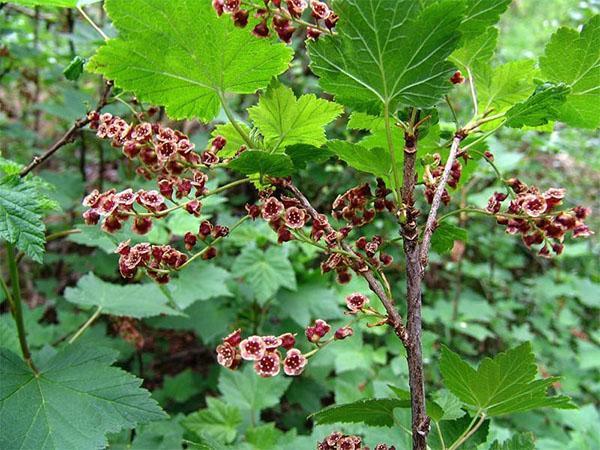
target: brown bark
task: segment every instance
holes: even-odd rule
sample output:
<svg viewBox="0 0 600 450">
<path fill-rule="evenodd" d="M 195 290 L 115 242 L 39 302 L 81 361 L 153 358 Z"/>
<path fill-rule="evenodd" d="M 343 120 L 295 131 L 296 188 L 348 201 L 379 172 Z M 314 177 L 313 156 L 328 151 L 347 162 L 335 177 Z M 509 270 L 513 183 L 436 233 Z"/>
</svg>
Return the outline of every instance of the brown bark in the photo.
<svg viewBox="0 0 600 450">
<path fill-rule="evenodd" d="M 421 308 L 421 265 L 419 251 L 418 233 L 416 219 L 419 213 L 414 206 L 414 193 L 417 175 L 415 167 L 417 135 L 406 132 L 405 136 L 404 163 L 402 197 L 404 216 L 402 220 L 402 233 L 404 240 L 404 250 L 406 258 L 407 293 L 407 326 L 408 340 L 406 345 L 409 374 L 409 386 L 411 394 L 412 429 L 413 439 L 413 450 L 427 450 L 427 435 L 429 431 L 429 419 L 426 413 L 421 337 L 422 331 Z"/>
</svg>

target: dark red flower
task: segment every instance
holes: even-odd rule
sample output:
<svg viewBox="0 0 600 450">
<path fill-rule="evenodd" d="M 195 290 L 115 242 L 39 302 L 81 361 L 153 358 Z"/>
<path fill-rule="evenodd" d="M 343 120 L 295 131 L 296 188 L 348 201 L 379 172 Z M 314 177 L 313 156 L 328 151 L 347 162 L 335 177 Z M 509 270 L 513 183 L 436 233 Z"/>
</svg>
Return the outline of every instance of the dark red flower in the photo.
<svg viewBox="0 0 600 450">
<path fill-rule="evenodd" d="M 284 373 L 289 376 L 296 376 L 300 375 L 303 371 L 307 363 L 307 358 L 302 354 L 300 350 L 293 348 L 288 350 L 285 358 L 283 362 Z"/>
<path fill-rule="evenodd" d="M 264 354 L 259 360 L 255 361 L 254 365 L 254 369 L 256 373 L 262 377 L 272 377 L 277 375 L 280 371 L 280 367 L 281 361 L 279 353 L 275 351 L 269 351 Z"/>
</svg>

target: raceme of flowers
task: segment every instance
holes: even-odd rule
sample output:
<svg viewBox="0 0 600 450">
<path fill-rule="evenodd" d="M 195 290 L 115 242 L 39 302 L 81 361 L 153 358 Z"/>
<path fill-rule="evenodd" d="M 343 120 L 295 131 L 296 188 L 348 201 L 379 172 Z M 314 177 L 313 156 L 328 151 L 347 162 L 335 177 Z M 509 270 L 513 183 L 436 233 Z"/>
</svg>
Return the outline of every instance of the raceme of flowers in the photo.
<svg viewBox="0 0 600 450">
<path fill-rule="evenodd" d="M 152 230 L 153 220 L 162 219 L 175 209 L 181 209 L 196 217 L 200 217 L 202 210 L 201 198 L 209 193 L 205 187 L 209 177 L 199 168 L 209 168 L 220 162 L 219 152 L 226 144 L 226 140 L 220 136 L 214 137 L 208 149 L 198 154 L 186 134 L 158 124 L 145 122 L 131 124 L 119 117 L 106 113 L 91 112 L 88 117 L 90 121 L 90 128 L 95 130 L 99 138 L 110 139 L 113 147 L 121 149 L 123 154 L 130 159 L 136 159 L 140 164 L 136 172 L 147 179 L 157 178 L 157 189 L 135 191 L 128 189 L 118 192 L 113 189 L 101 193 L 96 189 L 84 198 L 83 205 L 89 208 L 82 214 L 86 224 L 91 225 L 100 223 L 103 230 L 113 233 L 121 229 L 127 220 L 132 219 L 131 229 L 135 234 L 144 235 Z M 144 268 L 149 275 L 161 283 L 169 282 L 169 271 L 178 270 L 187 262 L 189 256 L 168 245 L 157 246 L 144 243 L 131 246 L 129 241 L 120 244 L 116 251 L 120 255 L 119 268 L 123 277 L 131 278 L 136 275 L 138 268 Z M 197 231 L 188 231 L 184 237 L 185 248 L 190 252 L 200 240 L 207 244 L 202 254 L 202 259 L 211 259 L 217 255 L 217 250 L 206 241 L 222 238 L 230 234 L 227 227 L 204 220 L 200 223 Z M 176 205 L 169 208 L 166 201 Z M 176 203 L 180 199 L 186 199 L 180 203 Z"/>
<path fill-rule="evenodd" d="M 396 213 L 396 204 L 387 198 L 391 191 L 387 189 L 383 180 L 378 179 L 374 194 L 367 183 L 351 189 L 336 198 L 332 206 L 333 210 L 332 215 L 336 219 L 347 223 L 338 230 L 333 229 L 326 215 L 320 214 L 316 217 L 311 217 L 298 199 L 275 193 L 273 189 L 260 192 L 260 203 L 253 205 L 246 205 L 247 214 L 254 219 L 261 217 L 268 222 L 272 229 L 278 233 L 278 243 L 288 242 L 294 239 L 318 244 L 324 242 L 324 248 L 328 256 L 321 266 L 323 273 L 335 271 L 340 284 L 348 283 L 352 277 L 350 270 L 361 272 L 374 267 L 389 266 L 394 261 L 391 256 L 381 251 L 384 242 L 381 236 L 376 235 L 369 238 L 361 236 L 354 243 L 354 253 L 349 254 L 341 249 L 342 242 L 346 240 L 352 231 L 373 222 L 377 214 L 386 211 Z M 287 180 L 275 178 L 272 182 L 285 188 Z M 311 225 L 310 233 L 306 234 L 303 228 L 307 225 Z"/>
<path fill-rule="evenodd" d="M 517 179 L 511 179 L 506 182 L 514 194 L 503 211 L 503 204 L 508 198 L 508 194 L 495 192 L 488 202 L 487 211 L 494 214 L 498 223 L 506 227 L 506 232 L 513 235 L 520 234 L 525 245 L 529 248 L 534 245 L 542 245 L 537 254 L 544 257 L 552 257 L 552 252 L 557 255 L 563 253 L 565 236 L 569 233 L 575 238 L 589 236 L 594 234 L 584 222 L 591 212 L 589 208 L 579 206 L 566 210 L 560 210 L 566 191 L 561 188 L 551 188 L 542 193 L 537 187 L 529 186 Z"/>
<path fill-rule="evenodd" d="M 234 370 L 240 366 L 243 360 L 252 362 L 255 372 L 262 377 L 270 377 L 277 376 L 283 367 L 284 373 L 289 376 L 297 376 L 301 374 L 308 363 L 308 359 L 322 348 L 334 341 L 343 340 L 353 335 L 353 328 L 349 325 L 345 325 L 337 329 L 329 339 L 322 341 L 331 331 L 331 326 L 325 321 L 321 319 L 316 319 L 313 324 L 306 327 L 305 334 L 308 341 L 315 345 L 315 349 L 305 354 L 295 347 L 296 341 L 296 336 L 290 332 L 277 336 L 265 336 L 253 335 L 243 339 L 241 329 L 236 330 L 224 338 L 221 343 L 216 349 L 217 361 L 221 366 Z M 346 297 L 346 305 L 348 309 L 348 314 L 353 315 L 363 312 L 368 314 L 366 307 L 369 301 L 367 297 L 360 293 L 354 293 Z"/>
<path fill-rule="evenodd" d="M 337 431 L 333 432 L 317 445 L 317 450 L 370 450 L 370 447 L 362 445 L 362 437 L 355 435 L 346 435 Z M 396 450 L 395 446 L 389 446 L 386 444 L 380 443 L 374 447 L 374 450 Z"/>
<path fill-rule="evenodd" d="M 289 43 L 296 31 L 300 28 L 306 28 L 306 36 L 311 39 L 317 39 L 323 32 L 330 32 L 335 26 L 339 18 L 325 2 L 317 0 L 259 0 L 262 5 L 240 0 L 213 0 L 212 4 L 218 15 L 230 14 L 235 25 L 242 28 L 248 25 L 251 12 L 254 18 L 259 20 L 252 31 L 255 36 L 262 38 L 269 37 L 273 30 L 283 42 Z M 311 23 L 302 20 L 303 15 L 309 15 L 313 22 Z"/>
</svg>

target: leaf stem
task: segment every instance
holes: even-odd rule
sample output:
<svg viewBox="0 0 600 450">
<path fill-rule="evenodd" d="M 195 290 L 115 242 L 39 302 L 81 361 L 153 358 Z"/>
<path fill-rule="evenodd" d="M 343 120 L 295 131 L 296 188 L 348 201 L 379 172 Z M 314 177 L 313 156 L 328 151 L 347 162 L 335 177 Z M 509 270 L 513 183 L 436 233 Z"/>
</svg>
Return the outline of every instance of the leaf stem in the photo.
<svg viewBox="0 0 600 450">
<path fill-rule="evenodd" d="M 19 277 L 18 269 L 14 245 L 7 242 L 6 247 L 12 294 L 7 296 L 8 299 L 11 304 L 11 308 L 16 325 L 21 350 L 25 361 L 36 375 L 39 373 L 33 362 L 27 341 L 22 309 L 22 302 Z M 4 282 L 2 288 L 8 290 Z"/>
<path fill-rule="evenodd" d="M 469 81 L 470 91 L 474 109 L 474 117 L 478 117 L 478 101 L 477 92 L 475 86 L 471 69 L 467 66 L 467 70 Z"/>
<path fill-rule="evenodd" d="M 102 307 L 100 306 L 99 305 L 93 314 L 77 331 L 68 341 L 69 344 L 73 344 L 95 321 L 100 315 L 102 311 Z"/>
<path fill-rule="evenodd" d="M 470 425 L 452 445 L 447 450 L 455 450 L 459 447 L 471 437 L 481 426 L 485 420 L 486 415 L 480 411 L 474 416 L 474 417 Z M 477 420 L 480 413 L 482 415 L 477 422 Z"/>
<path fill-rule="evenodd" d="M 104 41 L 108 41 L 110 39 L 95 22 L 86 14 L 84 10 L 81 6 L 77 6 L 77 9 L 79 12 L 84 18 L 94 29 L 94 30 L 98 32 L 104 40 Z"/>
<path fill-rule="evenodd" d="M 392 133 L 391 129 L 390 116 L 389 104 L 387 101 L 384 105 L 384 120 L 386 132 L 386 137 L 392 165 L 392 169 L 394 182 L 394 191 L 397 204 L 400 205 L 401 203 L 401 188 L 400 177 L 397 165 Z"/>
<path fill-rule="evenodd" d="M 220 91 L 218 91 L 218 95 L 221 102 L 222 107 L 228 119 L 233 127 L 248 146 L 248 148 L 253 148 L 254 145 L 248 134 L 243 130 L 234 117 L 232 112 L 229 108 L 224 94 Z"/>
</svg>

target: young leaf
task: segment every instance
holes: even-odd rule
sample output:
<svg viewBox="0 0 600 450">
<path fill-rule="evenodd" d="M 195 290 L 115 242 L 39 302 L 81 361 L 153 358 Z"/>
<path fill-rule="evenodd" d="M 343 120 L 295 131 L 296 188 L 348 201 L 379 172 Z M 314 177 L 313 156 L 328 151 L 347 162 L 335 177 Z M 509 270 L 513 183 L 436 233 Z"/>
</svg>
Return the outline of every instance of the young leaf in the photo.
<svg viewBox="0 0 600 450">
<path fill-rule="evenodd" d="M 517 103 L 525 100 L 530 96 L 534 86 L 533 80 L 537 73 L 535 66 L 535 61 L 527 59 L 525 60 L 512 61 L 493 68 L 479 68 L 475 73 L 475 83 L 477 91 L 480 110 L 484 112 L 493 109 L 495 113 L 502 112 L 510 108 Z"/>
<path fill-rule="evenodd" d="M 435 231 L 432 237 L 431 244 L 432 248 L 436 253 L 441 254 L 449 252 L 453 248 L 455 240 L 466 242 L 468 237 L 466 229 L 455 226 L 446 222 L 443 222 Z"/>
<path fill-rule="evenodd" d="M 0 181 L 0 240 L 6 241 L 14 245 L 29 256 L 35 261 L 41 263 L 45 249 L 45 226 L 42 220 L 37 192 L 28 183 L 16 181 L 13 177 L 2 177 Z"/>
<path fill-rule="evenodd" d="M 284 148 L 294 144 L 310 144 L 318 147 L 326 142 L 324 127 L 342 113 L 343 109 L 341 105 L 319 98 L 312 94 L 306 94 L 297 99 L 292 90 L 274 79 L 260 98 L 257 105 L 249 109 L 249 117 L 264 137 L 267 145 L 275 150 Z"/>
<path fill-rule="evenodd" d="M 333 405 L 309 416 L 319 425 L 339 423 L 362 423 L 372 426 L 383 426 L 392 427 L 394 424 L 394 419 L 393 412 L 395 408 L 406 408 L 410 407 L 410 400 L 392 399 L 370 399 L 355 401 L 357 402 L 341 405 Z"/>
<path fill-rule="evenodd" d="M 292 290 L 296 290 L 296 278 L 292 265 L 281 247 L 271 247 L 265 251 L 251 247 L 246 247 L 236 259 L 232 268 L 232 272 L 239 276 L 244 277 L 247 283 L 252 287 L 255 296 L 260 302 L 264 302 L 271 298 L 282 286 Z"/>
<path fill-rule="evenodd" d="M 344 161 L 350 166 L 356 170 L 369 173 L 382 178 L 390 185 L 391 158 L 387 151 L 380 147 L 369 149 L 357 144 L 353 144 L 346 141 L 334 140 L 329 142 L 327 147 L 329 151 L 333 152 L 340 159 Z"/>
<path fill-rule="evenodd" d="M 279 177 L 290 175 L 294 169 L 292 161 L 288 155 L 278 153 L 272 154 L 265 151 L 255 150 L 246 150 L 238 157 L 232 160 L 227 166 L 231 169 L 246 175 L 256 174 L 257 173 Z"/>
<path fill-rule="evenodd" d="M 181 423 L 186 429 L 202 438 L 208 436 L 225 443 L 230 443 L 234 441 L 237 434 L 237 427 L 242 424 L 242 418 L 240 410 L 234 406 L 228 405 L 222 401 L 213 397 L 206 397 L 207 408 L 201 410 L 187 416 Z"/>
<path fill-rule="evenodd" d="M 498 440 L 494 441 L 489 450 L 534 450 L 535 446 L 534 442 L 533 435 L 529 433 L 524 433 L 515 435 L 510 439 L 501 444 Z"/>
<path fill-rule="evenodd" d="M 0 435 L 0 447 L 57 450 L 70 449 L 93 450 L 107 446 L 106 433 L 113 433 L 123 429 L 133 428 L 138 424 L 166 418 L 164 413 L 146 390 L 140 388 L 141 380 L 122 370 L 111 366 L 116 358 L 116 352 L 108 349 L 84 347 L 76 344 L 68 346 L 57 352 L 35 360 L 40 374 L 35 374 L 17 355 L 5 349 L 0 349 L 0 427 L 3 431 Z"/>
<path fill-rule="evenodd" d="M 164 314 L 171 315 L 182 314 L 167 305 L 167 298 L 155 284 L 141 284 L 119 285 L 106 282 L 89 273 L 80 279 L 76 287 L 66 289 L 64 296 L 69 302 L 85 307 L 101 307 L 103 312 L 112 315 L 139 318 L 156 316 Z"/>
<path fill-rule="evenodd" d="M 560 107 L 558 119 L 572 126 L 596 129 L 600 124 L 600 61 L 600 15 L 594 15 L 585 25 L 579 34 L 576 30 L 561 27 L 551 38 L 545 49 L 545 53 L 540 59 L 539 63 L 542 74 L 546 80 L 556 83 L 567 83 L 572 87 L 565 104 Z"/>
<path fill-rule="evenodd" d="M 524 126 L 538 126 L 543 125 L 558 117 L 560 108 L 563 105 L 571 88 L 562 83 L 558 85 L 546 84 L 538 87 L 532 96 L 525 101 L 517 104 L 507 111 L 506 116 L 506 126 L 516 128 L 520 128 Z"/>
<path fill-rule="evenodd" d="M 87 59 L 81 57 L 77 55 L 73 58 L 69 64 L 63 71 L 65 78 L 72 81 L 76 81 L 80 77 L 83 72 L 83 69 Z"/>
<path fill-rule="evenodd" d="M 155 104 L 164 105 L 169 116 L 174 119 L 192 118 L 197 117 L 208 122 L 218 114 L 220 107 L 220 98 L 226 93 L 249 94 L 267 86 L 271 79 L 286 70 L 292 55 L 292 50 L 283 44 L 255 38 L 248 31 L 237 28 L 228 17 L 218 18 L 209 1 L 185 0 L 106 0 L 106 10 L 121 34 L 99 49 L 88 65 L 89 69 L 115 81 L 117 86 L 134 92 L 138 97 Z M 178 18 L 171 21 L 167 18 Z"/>
<path fill-rule="evenodd" d="M 550 407 L 562 409 L 570 409 L 574 407 L 569 398 L 565 396 L 547 396 L 546 392 L 550 385 L 558 379 L 553 377 L 535 381 L 536 370 L 535 359 L 530 343 L 526 343 L 498 355 L 492 359 L 486 357 L 476 370 L 445 346 L 442 349 L 442 355 L 440 366 L 446 387 L 466 404 L 484 412 L 488 417 L 529 410 L 542 407 Z"/>
<path fill-rule="evenodd" d="M 457 30 L 463 18 L 463 3 L 459 1 L 443 0 L 418 13 L 418 2 L 410 0 L 344 0 L 336 3 L 336 11 L 340 17 L 337 27 L 338 36 L 325 36 L 309 44 L 309 51 L 312 62 L 311 68 L 320 78 L 319 82 L 323 89 L 334 94 L 341 103 L 359 110 L 379 112 L 387 106 L 393 112 L 401 105 L 428 107 L 437 103 L 452 86 L 449 80 L 453 70 L 452 65 L 445 61 L 457 44 L 461 34 Z"/>
</svg>

